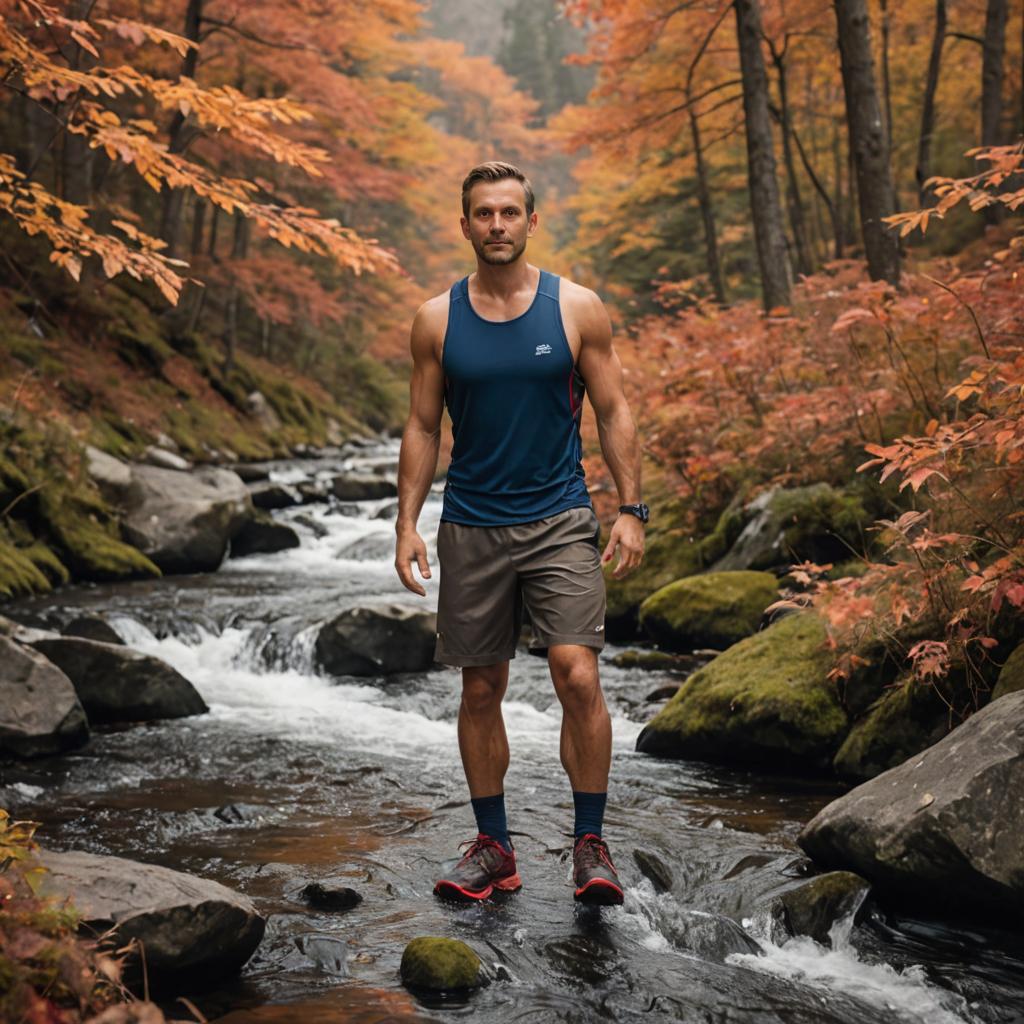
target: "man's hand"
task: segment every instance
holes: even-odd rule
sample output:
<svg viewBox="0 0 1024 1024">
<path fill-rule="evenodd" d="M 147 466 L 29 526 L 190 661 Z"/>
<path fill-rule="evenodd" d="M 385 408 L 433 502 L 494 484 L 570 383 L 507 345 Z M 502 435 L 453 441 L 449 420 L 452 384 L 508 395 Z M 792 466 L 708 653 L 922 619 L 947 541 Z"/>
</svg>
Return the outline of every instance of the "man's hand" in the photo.
<svg viewBox="0 0 1024 1024">
<path fill-rule="evenodd" d="M 612 572 L 613 578 L 620 579 L 634 570 L 641 562 L 644 550 L 644 528 L 642 522 L 632 514 L 622 513 L 616 520 L 612 528 L 608 543 L 602 556 L 602 566 L 611 560 L 617 547 L 619 551 L 619 559 Z"/>
<path fill-rule="evenodd" d="M 428 561 L 426 545 L 422 538 L 414 528 L 409 528 L 397 534 L 395 568 L 402 583 L 405 588 L 421 596 L 425 596 L 426 592 L 423 586 L 415 580 L 412 568 L 413 561 L 417 564 L 421 575 L 424 579 L 431 579 L 431 572 Z"/>
</svg>

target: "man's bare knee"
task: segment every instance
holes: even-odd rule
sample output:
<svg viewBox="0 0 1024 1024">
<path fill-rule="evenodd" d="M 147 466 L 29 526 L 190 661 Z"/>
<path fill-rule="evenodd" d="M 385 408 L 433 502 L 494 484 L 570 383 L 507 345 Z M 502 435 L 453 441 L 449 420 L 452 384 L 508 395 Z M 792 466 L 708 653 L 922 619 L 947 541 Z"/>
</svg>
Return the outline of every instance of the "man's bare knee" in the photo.
<svg viewBox="0 0 1024 1024">
<path fill-rule="evenodd" d="M 564 708 L 578 708 L 590 706 L 599 699 L 600 687 L 596 656 L 590 649 L 571 645 L 549 648 L 549 666 L 557 695 Z"/>
<path fill-rule="evenodd" d="M 507 687 L 508 671 L 507 662 L 497 665 L 468 667 L 463 670 L 462 702 L 471 714 L 480 714 L 496 711 L 500 705 Z"/>
</svg>

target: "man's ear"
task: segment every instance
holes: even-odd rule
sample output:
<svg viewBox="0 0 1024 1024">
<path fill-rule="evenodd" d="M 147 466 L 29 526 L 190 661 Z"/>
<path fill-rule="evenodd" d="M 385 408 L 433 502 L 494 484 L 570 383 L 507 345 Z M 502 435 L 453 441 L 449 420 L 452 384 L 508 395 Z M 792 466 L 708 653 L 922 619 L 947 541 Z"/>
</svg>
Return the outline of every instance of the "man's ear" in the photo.
<svg viewBox="0 0 1024 1024">
<path fill-rule="evenodd" d="M 538 215 L 535 210 L 530 216 L 528 220 L 528 237 L 532 236 L 535 232 L 538 224 Z"/>
<path fill-rule="evenodd" d="M 464 238 L 470 239 L 469 223 L 467 218 L 464 216 L 460 216 L 460 224 Z"/>
</svg>

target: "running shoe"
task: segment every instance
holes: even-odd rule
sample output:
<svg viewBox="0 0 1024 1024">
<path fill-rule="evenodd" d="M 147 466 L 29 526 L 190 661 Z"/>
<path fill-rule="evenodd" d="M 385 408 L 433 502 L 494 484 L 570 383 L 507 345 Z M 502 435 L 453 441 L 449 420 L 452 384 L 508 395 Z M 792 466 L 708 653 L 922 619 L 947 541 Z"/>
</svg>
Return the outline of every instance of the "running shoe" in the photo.
<svg viewBox="0 0 1024 1024">
<path fill-rule="evenodd" d="M 624 895 L 606 843 L 596 835 L 589 833 L 576 840 L 573 851 L 573 878 L 575 886 L 574 898 L 578 901 L 595 904 L 612 905 L 622 904 Z"/>
<path fill-rule="evenodd" d="M 478 834 L 476 838 L 460 845 L 460 849 L 468 844 L 469 848 L 455 867 L 435 883 L 434 891 L 438 896 L 465 901 L 484 900 L 495 890 L 510 892 L 520 889 L 522 883 L 517 870 L 514 850 L 508 851 L 496 840 L 484 834 Z"/>
</svg>

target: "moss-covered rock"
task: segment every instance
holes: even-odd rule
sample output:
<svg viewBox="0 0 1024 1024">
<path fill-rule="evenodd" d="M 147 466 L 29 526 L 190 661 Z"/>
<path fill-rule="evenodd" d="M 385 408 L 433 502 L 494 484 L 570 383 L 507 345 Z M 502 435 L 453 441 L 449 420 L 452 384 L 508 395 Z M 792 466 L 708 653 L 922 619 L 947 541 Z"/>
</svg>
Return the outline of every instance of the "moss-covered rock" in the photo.
<svg viewBox="0 0 1024 1024">
<path fill-rule="evenodd" d="M 0 598 L 10 598 L 45 593 L 51 591 L 51 584 L 47 577 L 22 550 L 0 539 Z"/>
<path fill-rule="evenodd" d="M 903 674 L 854 724 L 834 759 L 835 770 L 840 776 L 853 780 L 865 780 L 898 765 L 941 739 L 958 720 L 950 716 L 949 703 L 960 703 L 959 696 L 953 692 L 958 686 L 956 678 L 944 680 L 934 685 L 920 682 L 911 674 Z"/>
<path fill-rule="evenodd" d="M 638 751 L 660 755 L 757 766 L 761 770 L 828 767 L 848 728 L 847 717 L 827 676 L 832 664 L 823 622 L 812 612 L 800 612 L 784 616 L 765 629 L 733 645 L 686 680 L 677 693 L 644 729 L 637 741 Z"/>
<path fill-rule="evenodd" d="M 408 986 L 435 991 L 447 991 L 471 988 L 479 985 L 481 963 L 480 958 L 469 946 L 458 940 L 442 937 L 419 937 L 409 942 L 403 953 L 400 969 L 402 981 Z"/>
<path fill-rule="evenodd" d="M 994 700 L 1006 694 L 1024 690 L 1024 644 L 1016 648 L 1009 656 L 1001 669 L 995 686 L 990 699 Z"/>
<path fill-rule="evenodd" d="M 702 574 L 677 580 L 658 590 L 642 603 L 639 610 L 640 626 L 644 633 L 661 646 L 671 651 L 679 652 L 701 647 L 723 649 L 754 633 L 760 625 L 765 608 L 776 598 L 778 590 L 777 579 L 769 572 L 733 571 Z"/>
<path fill-rule="evenodd" d="M 774 486 L 759 495 L 744 507 L 745 526 L 728 551 L 710 566 L 714 570 L 771 569 L 806 560 L 822 563 L 848 559 L 851 549 L 859 550 L 865 547 L 864 529 L 874 518 L 859 494 L 841 492 L 825 482 L 789 489 Z"/>
</svg>

